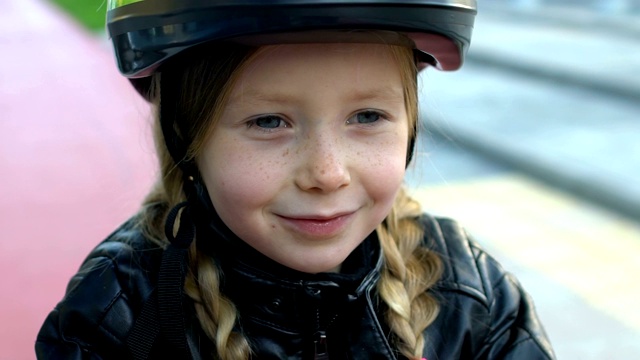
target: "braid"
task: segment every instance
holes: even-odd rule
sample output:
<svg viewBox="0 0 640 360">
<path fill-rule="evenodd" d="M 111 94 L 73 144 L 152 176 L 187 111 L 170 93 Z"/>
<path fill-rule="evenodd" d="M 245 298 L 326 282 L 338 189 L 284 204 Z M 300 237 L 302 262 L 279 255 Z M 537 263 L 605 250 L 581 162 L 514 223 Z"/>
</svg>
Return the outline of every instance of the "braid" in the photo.
<svg viewBox="0 0 640 360">
<path fill-rule="evenodd" d="M 173 59 L 176 63 L 153 77 L 149 93 L 154 107 L 154 140 L 159 161 L 160 177 L 152 190 L 145 199 L 141 210 L 140 227 L 148 239 L 159 246 L 164 246 L 168 243 L 164 233 L 164 225 L 169 209 L 186 199 L 183 190 L 183 171 L 170 154 L 162 130 L 160 115 L 162 102 L 175 102 L 176 112 L 181 115 L 173 119 L 176 135 L 189 146 L 185 160 L 192 161 L 199 152 L 221 113 L 222 105 L 229 94 L 240 68 L 254 50 L 240 45 L 216 46 L 203 46 L 193 49 L 190 56 L 183 56 Z M 194 241 L 190 253 L 190 270 L 186 277 L 184 289 L 187 295 L 192 299 L 199 323 L 206 335 L 215 344 L 212 358 L 225 360 L 246 359 L 250 358 L 250 347 L 246 338 L 241 334 L 233 331 L 238 315 L 235 307 L 230 300 L 220 293 L 220 271 L 210 256 L 197 252 Z M 161 99 L 161 86 L 175 86 L 178 90 L 167 98 Z M 165 82 L 161 78 L 164 72 Z M 167 77 L 172 80 L 167 83 Z"/>
<path fill-rule="evenodd" d="M 423 232 L 416 219 L 421 213 L 419 204 L 408 196 L 401 190 L 391 212 L 384 223 L 379 226 L 377 230 L 385 260 L 385 264 L 378 287 L 381 298 L 387 304 L 386 321 L 395 335 L 398 349 L 403 355 L 411 359 L 421 358 L 425 343 L 423 332 L 436 318 L 439 308 L 437 301 L 427 291 L 440 278 L 442 267 L 439 257 L 422 245 L 423 237 Z"/>
<path fill-rule="evenodd" d="M 248 341 L 241 333 L 232 331 L 237 317 L 237 312 L 233 303 L 220 293 L 220 274 L 218 269 L 211 258 L 195 250 L 195 243 L 191 252 L 191 271 L 188 275 L 185 282 L 185 290 L 188 296 L 193 299 L 198 320 L 206 335 L 215 342 L 216 351 L 212 354 L 213 358 L 218 358 L 222 360 L 231 360 L 248 359 L 251 351 Z"/>
</svg>

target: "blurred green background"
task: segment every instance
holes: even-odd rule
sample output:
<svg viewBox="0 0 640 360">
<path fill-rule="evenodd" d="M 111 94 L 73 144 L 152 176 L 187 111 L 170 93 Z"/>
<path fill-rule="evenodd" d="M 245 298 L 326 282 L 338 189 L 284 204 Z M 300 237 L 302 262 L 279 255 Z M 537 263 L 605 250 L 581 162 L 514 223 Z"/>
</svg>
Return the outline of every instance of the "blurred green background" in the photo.
<svg viewBox="0 0 640 360">
<path fill-rule="evenodd" d="M 105 30 L 105 20 L 107 4 L 107 0 L 49 0 L 58 6 L 75 18 L 80 23 L 88 29 L 95 32 L 100 32 Z"/>
</svg>

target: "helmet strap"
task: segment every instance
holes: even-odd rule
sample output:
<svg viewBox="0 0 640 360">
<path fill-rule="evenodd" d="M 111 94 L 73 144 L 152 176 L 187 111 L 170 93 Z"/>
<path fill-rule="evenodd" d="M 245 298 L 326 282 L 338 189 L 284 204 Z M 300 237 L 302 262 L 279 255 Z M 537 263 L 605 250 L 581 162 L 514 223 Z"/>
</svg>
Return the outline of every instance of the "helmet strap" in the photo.
<svg viewBox="0 0 640 360">
<path fill-rule="evenodd" d="M 191 182 L 198 172 L 194 161 L 188 157 L 188 146 L 180 134 L 176 121 L 179 117 L 177 106 L 177 100 L 180 90 L 179 83 L 173 74 L 169 72 L 160 74 L 160 90 L 159 113 L 159 119 L 165 144 L 170 155 L 174 161 L 182 171 L 184 175 L 185 188 L 190 178 Z"/>
<path fill-rule="evenodd" d="M 409 138 L 407 148 L 406 163 L 405 167 L 408 167 L 413 157 L 414 152 L 415 150 L 417 134 L 418 127 L 417 124 L 417 120 L 415 125 L 414 123 L 414 126 L 413 133 Z"/>
</svg>

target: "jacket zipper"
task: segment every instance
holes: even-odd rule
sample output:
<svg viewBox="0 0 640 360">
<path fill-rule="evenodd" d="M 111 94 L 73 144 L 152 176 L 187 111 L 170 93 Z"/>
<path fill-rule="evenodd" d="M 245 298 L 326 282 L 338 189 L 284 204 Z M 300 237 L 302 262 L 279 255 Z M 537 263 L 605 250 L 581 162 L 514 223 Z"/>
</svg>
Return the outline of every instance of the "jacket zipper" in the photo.
<svg viewBox="0 0 640 360">
<path fill-rule="evenodd" d="M 322 327 L 320 315 L 320 309 L 316 307 L 316 314 L 315 323 L 316 331 L 313 337 L 314 345 L 314 360 L 329 360 L 328 352 L 328 348 L 326 331 Z"/>
<path fill-rule="evenodd" d="M 321 321 L 320 312 L 319 307 L 316 311 L 316 331 L 314 335 L 314 360 L 329 360 L 328 341 L 326 330 L 331 326 L 338 316 L 337 314 L 333 316 L 327 324 L 323 328 Z"/>
<path fill-rule="evenodd" d="M 329 359 L 327 339 L 326 332 L 324 331 L 319 331 L 314 334 L 314 345 L 315 351 L 314 356 L 314 360 L 327 360 Z"/>
</svg>

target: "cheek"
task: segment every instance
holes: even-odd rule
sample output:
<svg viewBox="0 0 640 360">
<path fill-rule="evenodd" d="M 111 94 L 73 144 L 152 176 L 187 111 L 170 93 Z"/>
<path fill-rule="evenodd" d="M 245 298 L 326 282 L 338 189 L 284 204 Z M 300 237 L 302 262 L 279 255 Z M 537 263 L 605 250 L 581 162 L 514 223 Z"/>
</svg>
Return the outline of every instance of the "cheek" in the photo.
<svg viewBox="0 0 640 360">
<path fill-rule="evenodd" d="M 403 182 L 405 173 L 405 162 L 396 160 L 396 158 L 386 158 L 387 161 L 382 163 L 374 168 L 372 176 L 368 177 L 369 186 L 373 194 L 384 202 L 392 201 Z"/>
<path fill-rule="evenodd" d="M 363 165 L 363 169 L 361 179 L 371 198 L 375 201 L 390 207 L 399 189 L 402 185 L 404 179 L 406 162 L 406 142 L 400 137 L 384 143 L 378 143 L 375 149 L 370 149 L 370 155 L 361 160 Z"/>
<path fill-rule="evenodd" d="M 282 169 L 285 164 L 280 159 L 270 160 L 269 154 L 251 152 L 244 146 L 240 146 L 232 140 L 223 140 L 212 146 L 208 146 L 199 162 L 203 178 L 211 197 L 214 206 L 220 212 L 227 212 L 236 213 L 253 206 L 257 206 L 266 200 L 278 185 L 278 175 L 285 173 Z"/>
</svg>

